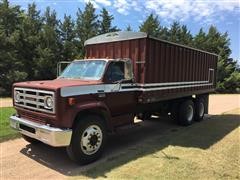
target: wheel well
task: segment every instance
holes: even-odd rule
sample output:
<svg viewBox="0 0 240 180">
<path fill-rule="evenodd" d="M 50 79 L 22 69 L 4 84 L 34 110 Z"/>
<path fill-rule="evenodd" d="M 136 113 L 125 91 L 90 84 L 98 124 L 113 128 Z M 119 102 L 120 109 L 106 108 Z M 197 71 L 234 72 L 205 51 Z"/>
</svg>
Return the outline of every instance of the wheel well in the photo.
<svg viewBox="0 0 240 180">
<path fill-rule="evenodd" d="M 74 119 L 72 127 L 74 127 L 79 120 L 81 120 L 81 118 L 86 116 L 89 115 L 95 115 L 101 117 L 101 118 L 104 122 L 105 125 L 108 131 L 111 127 L 109 121 L 109 117 L 106 111 L 102 109 L 89 109 L 87 110 L 83 110 L 78 112 Z"/>
</svg>

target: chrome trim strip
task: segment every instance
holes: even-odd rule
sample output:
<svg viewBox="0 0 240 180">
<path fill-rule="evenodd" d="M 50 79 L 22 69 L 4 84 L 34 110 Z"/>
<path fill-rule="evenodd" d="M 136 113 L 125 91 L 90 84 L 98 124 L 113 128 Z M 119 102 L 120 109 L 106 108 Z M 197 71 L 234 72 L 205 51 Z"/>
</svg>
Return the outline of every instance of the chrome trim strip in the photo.
<svg viewBox="0 0 240 180">
<path fill-rule="evenodd" d="M 18 94 L 21 96 L 23 96 L 31 98 L 37 98 L 38 96 L 38 99 L 44 99 L 44 97 L 33 95 L 21 93 Z"/>
<path fill-rule="evenodd" d="M 166 87 L 152 88 L 146 89 L 142 89 L 142 91 L 149 91 L 162 90 L 171 89 L 186 88 L 193 87 L 206 86 L 214 85 L 211 83 L 207 83 L 209 84 L 203 84 L 189 85 L 178 86 Z"/>
<path fill-rule="evenodd" d="M 187 82 L 182 82 L 176 83 L 178 82 L 171 83 L 167 83 L 170 86 L 162 87 L 154 87 L 146 89 L 144 88 L 151 86 L 158 86 L 165 85 L 167 84 L 166 83 L 162 83 L 144 84 L 111 84 L 93 85 L 83 86 L 65 87 L 61 88 L 60 93 L 61 96 L 64 97 L 79 95 L 90 94 L 98 94 L 100 90 L 103 93 L 119 92 L 138 91 L 151 91 L 162 90 L 171 89 L 186 88 L 204 86 L 209 86 L 214 84 L 207 81 L 197 81 L 194 85 L 193 82 L 188 82 L 190 84 L 184 84 Z M 141 86 L 139 87 L 134 87 L 136 86 Z M 125 88 L 128 87 L 130 88 Z"/>
<path fill-rule="evenodd" d="M 14 129 L 25 135 L 38 140 L 42 142 L 51 146 L 58 147 L 64 146 L 68 146 L 70 143 L 72 134 L 72 130 L 70 129 L 63 129 L 52 127 L 45 125 L 29 121 L 25 119 L 17 117 L 18 116 L 11 116 L 10 119 L 10 126 Z M 20 124 L 23 125 L 24 125 L 35 130 L 35 133 L 30 132 L 20 128 Z"/>
<path fill-rule="evenodd" d="M 198 84 L 203 83 L 207 83 L 210 81 L 191 81 L 187 82 L 176 82 L 162 83 L 151 83 L 143 84 L 139 84 L 137 85 L 145 87 L 148 86 L 153 86 L 166 85 L 170 85 L 168 86 L 172 85 L 176 85 L 189 84 Z"/>
</svg>

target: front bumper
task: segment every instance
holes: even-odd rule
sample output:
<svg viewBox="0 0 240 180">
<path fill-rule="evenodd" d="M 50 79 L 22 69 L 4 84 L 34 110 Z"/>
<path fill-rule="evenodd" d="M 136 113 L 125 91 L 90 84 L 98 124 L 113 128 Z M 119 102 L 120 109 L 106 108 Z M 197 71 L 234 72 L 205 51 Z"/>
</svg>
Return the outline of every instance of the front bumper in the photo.
<svg viewBox="0 0 240 180">
<path fill-rule="evenodd" d="M 38 140 L 42 142 L 51 146 L 58 147 L 64 146 L 68 146 L 70 143 L 72 134 L 72 130 L 70 129 L 63 129 L 47 126 L 49 125 L 44 125 L 27 120 L 14 115 L 10 117 L 10 126 L 14 129 L 19 131 L 20 133 L 30 137 Z"/>
</svg>

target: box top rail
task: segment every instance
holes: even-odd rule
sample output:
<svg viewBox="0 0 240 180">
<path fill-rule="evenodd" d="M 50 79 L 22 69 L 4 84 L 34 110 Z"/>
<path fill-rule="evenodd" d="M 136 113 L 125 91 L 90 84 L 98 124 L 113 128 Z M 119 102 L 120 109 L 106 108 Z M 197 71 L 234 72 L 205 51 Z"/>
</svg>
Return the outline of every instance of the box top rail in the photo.
<svg viewBox="0 0 240 180">
<path fill-rule="evenodd" d="M 208 52 L 203 50 L 198 49 L 188 46 L 164 40 L 151 36 L 144 32 L 138 32 L 124 31 L 120 31 L 118 32 L 113 32 L 107 33 L 93 37 L 85 41 L 84 46 L 96 44 L 107 43 L 114 42 L 131 40 L 135 39 L 148 38 L 152 39 L 166 43 L 178 46 L 185 48 L 190 49 L 201 52 L 209 54 L 216 56 L 218 56 L 217 54 Z"/>
</svg>

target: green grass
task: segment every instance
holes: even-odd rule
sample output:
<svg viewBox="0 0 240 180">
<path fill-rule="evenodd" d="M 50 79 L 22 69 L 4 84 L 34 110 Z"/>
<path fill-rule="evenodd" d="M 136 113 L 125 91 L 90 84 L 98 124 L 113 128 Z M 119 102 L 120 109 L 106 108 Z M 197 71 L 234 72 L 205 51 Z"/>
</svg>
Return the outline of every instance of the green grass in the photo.
<svg viewBox="0 0 240 180">
<path fill-rule="evenodd" d="M 18 137 L 19 137 L 19 133 L 11 128 L 9 124 L 9 117 L 16 112 L 14 108 L 10 107 L 1 107 L 0 110 L 0 142 L 1 142 Z"/>
<path fill-rule="evenodd" d="M 189 127 L 179 127 L 177 131 L 173 131 L 169 130 L 161 135 L 156 134 L 147 139 L 142 139 L 141 143 L 136 144 L 134 147 L 130 147 L 122 150 L 113 156 L 108 156 L 104 162 L 100 162 L 73 176 L 72 179 L 93 179 L 97 178 L 122 179 L 174 179 L 178 180 L 183 179 L 239 179 L 240 177 L 239 169 L 240 165 L 240 153 L 239 134 L 240 130 L 239 126 L 240 122 L 240 108 L 225 114 L 212 116 L 200 123 L 196 123 Z M 147 138 L 149 133 L 144 133 Z"/>
</svg>

